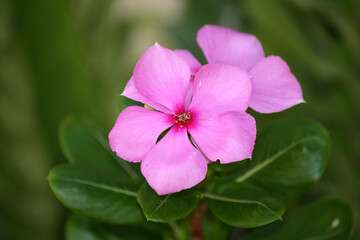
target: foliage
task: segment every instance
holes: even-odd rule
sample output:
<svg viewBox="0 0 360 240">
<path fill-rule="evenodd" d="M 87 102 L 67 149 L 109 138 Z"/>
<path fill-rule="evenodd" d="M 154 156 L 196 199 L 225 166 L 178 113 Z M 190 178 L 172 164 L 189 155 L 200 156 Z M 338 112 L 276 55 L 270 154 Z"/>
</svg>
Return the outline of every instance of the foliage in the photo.
<svg viewBox="0 0 360 240">
<path fill-rule="evenodd" d="M 287 62 L 304 89 L 306 103 L 281 113 L 263 116 L 255 113 L 258 129 L 262 129 L 268 122 L 288 116 L 304 116 L 312 118 L 323 124 L 330 133 L 332 141 L 332 148 L 328 167 L 320 181 L 297 200 L 290 201 L 290 205 L 297 205 L 322 196 L 336 196 L 348 201 L 354 210 L 354 222 L 360 217 L 359 156 L 358 144 L 360 140 L 359 120 L 360 112 L 359 86 L 360 42 L 360 1 L 282 0 L 233 0 L 221 2 L 213 0 L 185 1 L 187 6 L 175 5 L 179 9 L 183 9 L 180 15 L 167 10 L 168 15 L 157 12 L 145 5 L 145 11 L 139 6 L 135 9 L 116 5 L 113 0 L 99 1 L 19 1 L 0 0 L 0 95 L 1 116 L 0 120 L 1 144 L 0 181 L 1 185 L 0 216 L 0 239 L 62 239 L 64 216 L 66 212 L 52 195 L 45 180 L 50 168 L 65 161 L 58 143 L 58 124 L 69 113 L 84 113 L 99 122 L 107 131 L 118 112 L 116 104 L 118 94 L 123 88 L 140 53 L 156 41 L 168 46 L 190 49 L 200 59 L 204 59 L 194 40 L 197 29 L 206 23 L 222 25 L 254 34 L 260 39 L 266 52 L 282 56 Z M 212 226 L 215 236 L 229 236 L 225 229 L 229 227 L 207 210 L 204 220 Z M 219 171 L 227 171 L 248 164 L 244 162 L 237 165 L 213 166 L 215 177 Z M 353 239 L 360 239 L 360 225 L 357 221 Z M 213 235 L 206 231 L 205 236 Z M 161 5 L 161 9 L 168 9 Z"/>
<path fill-rule="evenodd" d="M 327 239 L 331 240 L 340 239 L 349 239 L 351 231 L 352 221 L 352 217 L 351 210 L 347 204 L 336 199 L 323 199 L 302 208 L 296 210 L 284 217 L 284 223 L 282 224 L 278 222 L 252 231 L 242 239 L 249 240 L 258 240 L 265 239 L 269 240 L 294 239 Z"/>
<path fill-rule="evenodd" d="M 262 226 L 275 221 L 281 219 L 285 211 L 287 201 L 296 197 L 303 193 L 319 179 L 323 172 L 327 163 L 330 145 L 328 134 L 324 128 L 314 121 L 302 119 L 291 119 L 274 122 L 260 132 L 256 141 L 253 159 L 240 166 L 236 163 L 234 169 L 222 171 L 221 165 L 210 164 L 210 173 L 203 183 L 195 188 L 163 196 L 159 196 L 138 174 L 139 169 L 133 168 L 126 162 L 120 159 L 111 152 L 108 145 L 104 140 L 105 134 L 100 127 L 88 119 L 72 116 L 65 119 L 61 125 L 60 133 L 63 150 L 70 164 L 60 165 L 51 170 L 48 178 L 51 188 L 59 200 L 70 209 L 77 213 L 98 221 L 120 224 L 144 223 L 145 217 L 149 221 L 167 223 L 171 223 L 191 215 L 198 202 L 205 202 L 213 214 L 222 221 L 234 227 L 251 228 Z M 90 232 L 97 228 L 98 224 L 76 218 L 71 225 L 71 234 L 78 234 L 76 229 L 80 228 Z M 344 223 L 345 229 L 342 234 L 350 234 L 351 219 Z M 348 208 L 343 211 L 340 207 L 339 214 L 347 214 Z M 294 228 L 303 226 L 293 226 L 284 219 L 284 224 L 288 224 Z M 321 235 L 325 230 L 321 228 L 317 230 Z M 307 214 L 301 213 L 306 219 L 312 211 Z"/>
</svg>

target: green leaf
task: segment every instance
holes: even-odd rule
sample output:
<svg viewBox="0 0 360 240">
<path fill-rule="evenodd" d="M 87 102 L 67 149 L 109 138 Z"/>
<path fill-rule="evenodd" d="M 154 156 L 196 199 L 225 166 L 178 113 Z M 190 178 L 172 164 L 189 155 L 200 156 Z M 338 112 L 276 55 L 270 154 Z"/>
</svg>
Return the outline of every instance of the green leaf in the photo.
<svg viewBox="0 0 360 240">
<path fill-rule="evenodd" d="M 138 193 L 137 199 L 142 208 L 144 213 L 148 220 L 159 222 L 169 222 L 177 220 L 182 218 L 189 214 L 195 207 L 197 203 L 198 199 L 199 192 L 197 190 L 193 189 L 184 190 L 180 192 L 166 195 L 159 195 L 145 182 L 140 189 Z"/>
<path fill-rule="evenodd" d="M 133 106 L 139 106 L 144 107 L 144 104 L 140 102 L 136 101 L 133 100 L 124 96 L 120 95 L 118 100 L 119 102 L 119 107 L 121 111 L 128 107 Z"/>
<path fill-rule="evenodd" d="M 84 239 L 89 240 L 97 240 L 112 239 L 117 240 L 122 239 L 118 236 L 117 236 L 100 223 L 94 222 L 86 218 L 78 216 L 79 215 L 72 215 L 68 220 L 65 227 L 65 239 L 68 240 L 80 240 Z"/>
<path fill-rule="evenodd" d="M 247 228 L 257 227 L 274 221 L 280 219 L 285 210 L 285 207 L 283 203 L 277 199 L 272 197 L 264 191 L 257 187 L 249 184 L 232 182 L 213 181 L 208 186 L 206 194 L 204 192 L 205 199 L 211 210 L 219 219 L 232 226 Z"/>
<path fill-rule="evenodd" d="M 241 240 L 281 240 L 285 239 L 300 240 L 345 240 L 350 238 L 352 225 L 352 215 L 350 207 L 345 203 L 336 199 L 324 199 L 299 209 L 285 216 L 283 222 L 278 222 L 252 231 Z"/>
<path fill-rule="evenodd" d="M 127 176 L 133 179 L 140 179 L 134 164 L 130 164 L 119 158 L 112 152 L 109 146 L 105 131 L 100 127 L 87 118 L 82 117 L 68 116 L 63 121 L 60 126 L 60 141 L 62 149 L 65 155 L 70 163 L 77 163 L 86 164 L 93 167 L 113 172 L 123 176 Z"/>
<path fill-rule="evenodd" d="M 140 207 L 137 203 L 136 198 L 139 185 L 135 182 L 126 182 L 118 176 L 105 171 L 78 164 L 70 165 L 67 164 L 58 166 L 51 170 L 48 178 L 51 189 L 59 200 L 67 207 L 75 212 L 94 219 L 112 223 L 122 224 L 140 222 L 145 220 Z"/>
<path fill-rule="evenodd" d="M 215 161 L 217 162 L 212 162 L 208 164 L 208 170 L 211 171 L 222 173 L 226 174 L 234 172 L 237 172 L 242 169 L 248 165 L 248 161 L 241 161 L 225 164 L 221 164 L 220 161 Z"/>
<path fill-rule="evenodd" d="M 244 166 L 237 168 L 239 171 L 235 173 L 230 172 L 212 181 L 204 194 L 211 210 L 215 215 L 225 222 L 233 226 L 248 228 L 260 226 L 274 221 L 281 218 L 285 208 L 282 202 L 293 198 L 303 193 L 320 178 L 326 166 L 328 159 L 330 147 L 330 142 L 328 134 L 324 128 L 314 121 L 301 119 L 294 119 L 290 120 L 283 120 L 272 123 L 266 128 L 260 132 L 257 138 L 253 155 L 253 159 L 249 162 L 244 162 Z"/>
<path fill-rule="evenodd" d="M 320 178 L 327 164 L 330 150 L 330 144 L 329 135 L 325 129 L 319 124 L 310 120 L 296 119 L 290 120 L 282 120 L 272 123 L 259 134 L 256 141 L 253 157 L 249 165 L 248 169 L 237 177 L 236 182 L 240 183 L 244 182 L 251 183 L 262 188 L 273 196 L 283 200 L 288 200 L 298 196 L 304 192 Z"/>
<path fill-rule="evenodd" d="M 162 239 L 161 233 L 151 230 L 150 230 L 141 225 L 119 226 L 105 224 L 98 222 L 76 215 L 72 215 L 68 220 L 66 224 L 65 230 L 65 234 L 66 240 L 127 240 L 131 240 L 136 239 L 143 240 Z"/>
</svg>

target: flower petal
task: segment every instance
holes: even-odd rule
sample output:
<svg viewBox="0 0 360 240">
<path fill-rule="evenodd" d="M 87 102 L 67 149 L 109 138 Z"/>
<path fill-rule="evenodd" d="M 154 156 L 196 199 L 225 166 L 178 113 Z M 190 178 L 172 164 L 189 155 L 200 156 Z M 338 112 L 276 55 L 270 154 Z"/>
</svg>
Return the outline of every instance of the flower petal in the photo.
<svg viewBox="0 0 360 240">
<path fill-rule="evenodd" d="M 185 60 L 188 64 L 190 68 L 190 72 L 192 76 L 191 75 L 190 81 L 186 95 L 185 100 L 185 109 L 187 109 L 191 101 L 193 93 L 194 87 L 194 77 L 193 77 L 202 66 L 200 62 L 192 55 L 190 51 L 183 49 L 175 49 L 174 52 Z"/>
<path fill-rule="evenodd" d="M 131 106 L 122 111 L 118 117 L 114 126 L 109 134 L 109 141 L 111 149 L 121 158 L 130 162 L 138 162 L 142 160 L 148 152 L 152 149 L 161 133 L 173 124 L 169 115 L 141 107 L 137 106 Z"/>
<path fill-rule="evenodd" d="M 198 70 L 202 67 L 201 63 L 194 57 L 190 51 L 183 49 L 175 49 L 174 52 L 179 56 L 185 60 L 188 64 L 190 68 L 190 71 L 191 75 L 195 75 Z"/>
<path fill-rule="evenodd" d="M 197 118 L 206 118 L 218 115 L 227 111 L 238 111 L 243 112 L 247 109 L 250 98 L 251 90 L 251 85 L 250 76 L 248 72 L 240 68 L 228 65 L 218 64 L 209 64 L 202 67 L 195 76 L 194 92 L 192 100 L 189 107 L 189 111 L 193 111 Z"/>
<path fill-rule="evenodd" d="M 190 81 L 186 94 L 185 99 L 185 110 L 188 109 L 189 106 L 191 102 L 193 96 L 194 86 L 194 77 L 192 77 L 191 76 Z"/>
<path fill-rule="evenodd" d="M 250 71 L 252 75 L 252 84 L 253 88 L 249 106 L 256 111 L 263 113 L 270 113 L 282 111 L 295 105 L 304 102 L 302 94 L 301 86 L 291 72 L 287 64 L 280 57 L 274 56 L 270 56 L 263 59 Z"/>
<path fill-rule="evenodd" d="M 151 100 L 168 108 L 174 112 L 184 108 L 184 101 L 190 80 L 190 70 L 188 64 L 174 52 L 157 44 L 149 48 L 141 57 L 135 67 L 133 77 L 136 88 L 140 94 Z"/>
<path fill-rule="evenodd" d="M 241 33 L 237 31 L 219 26 L 209 25 L 205 25 L 197 32 L 197 41 L 209 63 L 222 63 L 240 67 L 248 70 L 264 57 L 264 52 L 260 42 L 255 36 L 245 33 Z"/>
<path fill-rule="evenodd" d="M 210 119 L 202 120 L 198 120 L 193 124 L 188 127 L 188 130 L 196 144 L 210 161 L 215 161 L 219 159 L 221 163 L 228 163 L 243 160 L 251 157 L 256 137 L 256 128 L 255 119 L 247 113 L 241 112 L 228 112 Z"/>
<path fill-rule="evenodd" d="M 141 169 L 142 173 L 151 187 L 160 195 L 168 194 L 190 188 L 201 182 L 205 178 L 207 170 L 207 162 L 198 150 L 191 145 L 185 128 L 179 130 L 174 126 L 157 144 L 144 159 L 141 164 Z"/>
<path fill-rule="evenodd" d="M 121 95 L 136 101 L 141 102 L 148 105 L 153 108 L 162 112 L 170 114 L 173 113 L 169 109 L 162 105 L 152 101 L 139 93 L 135 86 L 134 82 L 133 77 L 131 77 L 126 86 L 124 90 Z"/>
</svg>

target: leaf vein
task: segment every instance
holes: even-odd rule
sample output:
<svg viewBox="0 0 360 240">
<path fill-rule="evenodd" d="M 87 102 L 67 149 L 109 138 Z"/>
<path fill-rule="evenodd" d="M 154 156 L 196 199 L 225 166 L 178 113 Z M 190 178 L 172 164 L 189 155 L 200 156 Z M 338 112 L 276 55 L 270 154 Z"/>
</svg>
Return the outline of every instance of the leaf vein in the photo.
<svg viewBox="0 0 360 240">
<path fill-rule="evenodd" d="M 110 191 L 123 194 L 130 196 L 137 197 L 137 193 L 135 192 L 124 189 L 123 189 L 116 187 L 106 185 L 93 182 L 85 180 L 75 178 L 57 177 L 56 177 L 51 178 L 56 180 L 56 179 L 65 181 L 77 183 L 86 185 Z"/>
<path fill-rule="evenodd" d="M 159 205 L 154 211 L 154 213 L 158 211 L 161 207 L 169 198 L 172 194 L 168 194 L 166 197 Z"/>
<path fill-rule="evenodd" d="M 243 175 L 239 177 L 234 181 L 238 182 L 242 182 L 249 178 L 265 167 L 270 164 L 278 158 L 283 155 L 287 152 L 292 148 L 301 143 L 307 140 L 316 137 L 314 136 L 310 136 L 312 137 L 307 137 L 295 142 L 287 147 L 278 152 L 265 160 L 265 161 L 251 169 Z"/>
<path fill-rule="evenodd" d="M 265 208 L 270 211 L 273 215 L 279 219 L 282 219 L 280 218 L 282 217 L 277 214 L 266 205 L 261 202 L 253 200 L 247 200 L 237 199 L 225 197 L 220 196 L 207 193 L 204 193 L 204 196 L 210 199 L 222 201 L 226 202 L 237 203 L 238 203 L 257 204 L 264 207 Z"/>
<path fill-rule="evenodd" d="M 130 177 L 134 179 L 138 179 L 139 178 L 137 174 L 127 165 L 123 162 L 118 159 L 113 152 L 106 141 L 102 136 L 103 135 L 97 134 L 92 133 L 94 132 L 89 132 L 95 139 L 97 141 L 105 148 L 114 159 L 124 170 Z"/>
</svg>

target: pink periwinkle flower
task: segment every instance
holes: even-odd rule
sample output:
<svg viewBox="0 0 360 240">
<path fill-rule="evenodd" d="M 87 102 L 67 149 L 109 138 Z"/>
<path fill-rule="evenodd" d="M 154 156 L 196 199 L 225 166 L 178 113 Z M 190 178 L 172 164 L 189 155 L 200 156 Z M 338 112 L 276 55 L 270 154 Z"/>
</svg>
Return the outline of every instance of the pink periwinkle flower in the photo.
<svg viewBox="0 0 360 240">
<path fill-rule="evenodd" d="M 251 83 L 250 74 L 245 70 L 233 66 L 221 64 L 209 64 L 197 69 L 195 73 L 185 60 L 174 52 L 157 44 L 155 44 L 144 53 L 136 65 L 133 75 L 122 94 L 135 100 L 140 101 L 152 107 L 157 110 L 136 106 L 128 107 L 120 113 L 113 128 L 109 134 L 110 147 L 121 158 L 130 162 L 141 162 L 141 171 L 151 187 L 160 195 L 176 192 L 193 187 L 205 178 L 207 171 L 207 164 L 218 160 L 222 163 L 229 163 L 246 159 L 251 157 L 256 136 L 256 128 L 254 118 L 245 112 L 249 104 L 251 93 Z M 161 140 L 157 142 L 160 134 L 172 127 Z M 192 73 L 196 77 L 191 77 Z"/>
<path fill-rule="evenodd" d="M 197 32 L 197 41 L 209 64 L 221 63 L 239 67 L 250 72 L 252 84 L 252 90 L 249 107 L 260 113 L 270 113 L 282 111 L 293 106 L 304 102 L 301 88 L 298 82 L 291 72 L 286 62 L 277 56 L 271 56 L 265 57 L 263 49 L 260 42 L 255 36 L 219 26 L 206 25 Z M 176 53 L 189 63 L 191 74 L 194 74 L 202 67 L 199 62 L 188 50 L 175 50 Z M 132 83 L 127 86 L 126 92 L 130 94 L 131 91 Z M 191 93 L 191 86 L 188 92 Z"/>
</svg>

